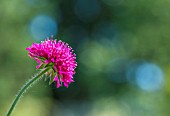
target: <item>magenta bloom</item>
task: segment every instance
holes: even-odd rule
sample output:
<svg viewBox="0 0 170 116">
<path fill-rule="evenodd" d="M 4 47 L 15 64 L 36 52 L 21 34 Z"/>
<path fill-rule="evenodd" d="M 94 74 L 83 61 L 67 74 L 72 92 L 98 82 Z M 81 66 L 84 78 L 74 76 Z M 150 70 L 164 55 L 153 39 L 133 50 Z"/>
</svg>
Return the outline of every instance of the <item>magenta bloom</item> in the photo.
<svg viewBox="0 0 170 116">
<path fill-rule="evenodd" d="M 76 55 L 74 54 L 72 49 L 68 44 L 61 41 L 62 40 L 57 41 L 57 40 L 48 39 L 44 41 L 43 41 L 40 43 L 33 43 L 32 46 L 26 48 L 27 51 L 28 49 L 28 55 L 32 58 L 37 61 L 38 65 L 38 66 L 35 67 L 39 69 L 51 66 L 52 70 L 53 71 L 47 72 L 51 77 L 53 79 L 51 80 L 56 82 L 56 86 L 57 88 L 63 85 L 61 84 L 64 83 L 64 86 L 68 87 L 68 85 L 72 82 L 74 82 L 73 77 L 73 76 L 75 73 L 75 69 L 77 65 L 76 59 Z"/>
</svg>

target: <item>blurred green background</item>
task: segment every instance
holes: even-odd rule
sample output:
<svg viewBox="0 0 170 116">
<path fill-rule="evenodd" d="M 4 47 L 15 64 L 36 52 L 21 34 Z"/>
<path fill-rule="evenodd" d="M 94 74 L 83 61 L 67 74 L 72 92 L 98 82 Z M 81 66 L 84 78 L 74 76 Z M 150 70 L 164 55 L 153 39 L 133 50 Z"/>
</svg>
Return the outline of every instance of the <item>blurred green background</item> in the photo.
<svg viewBox="0 0 170 116">
<path fill-rule="evenodd" d="M 169 51 L 170 39 L 170 0 L 10 0 L 0 0 L 0 116 L 4 116 L 17 92 L 26 81 L 38 71 L 35 68 L 36 62 L 28 57 L 25 48 L 29 46 L 34 42 L 39 42 L 51 35 L 68 43 L 74 49 L 77 56 L 78 67 L 74 76 L 75 82 L 70 85 L 68 89 L 64 87 L 56 89 L 54 84 L 49 86 L 48 83 L 41 80 L 28 91 L 21 100 L 13 113 L 13 116 L 170 116 L 170 55 Z"/>
</svg>

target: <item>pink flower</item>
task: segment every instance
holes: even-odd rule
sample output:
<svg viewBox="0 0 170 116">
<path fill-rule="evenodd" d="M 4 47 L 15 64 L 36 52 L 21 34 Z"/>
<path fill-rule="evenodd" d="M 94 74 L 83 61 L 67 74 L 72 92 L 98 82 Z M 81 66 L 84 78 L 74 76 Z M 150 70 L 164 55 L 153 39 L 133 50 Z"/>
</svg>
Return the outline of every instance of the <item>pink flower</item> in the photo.
<svg viewBox="0 0 170 116">
<path fill-rule="evenodd" d="M 38 66 L 35 67 L 39 69 L 43 68 L 50 67 L 53 69 L 49 72 L 46 72 L 51 76 L 52 82 L 55 81 L 56 83 L 56 87 L 59 88 L 64 82 L 64 86 L 67 87 L 72 82 L 74 82 L 73 77 L 73 76 L 75 73 L 75 69 L 77 65 L 76 59 L 76 55 L 74 54 L 72 49 L 68 44 L 61 41 L 62 40 L 56 41 L 58 40 L 52 40 L 52 38 L 48 39 L 45 40 L 40 43 L 33 43 L 32 46 L 26 48 L 29 52 L 28 51 L 28 55 L 32 58 L 37 61 L 38 65 Z"/>
</svg>

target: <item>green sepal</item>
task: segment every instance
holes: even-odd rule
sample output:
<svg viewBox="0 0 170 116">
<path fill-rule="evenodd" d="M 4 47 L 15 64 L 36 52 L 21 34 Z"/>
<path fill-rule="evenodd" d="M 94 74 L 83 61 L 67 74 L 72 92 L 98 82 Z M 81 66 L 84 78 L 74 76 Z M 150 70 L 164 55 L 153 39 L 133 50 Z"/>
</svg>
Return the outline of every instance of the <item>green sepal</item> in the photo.
<svg viewBox="0 0 170 116">
<path fill-rule="evenodd" d="M 44 57 L 39 57 L 37 58 L 43 62 L 46 60 Z"/>
<path fill-rule="evenodd" d="M 42 69 L 45 68 L 47 64 L 41 64 L 40 68 L 38 69 Z"/>
<path fill-rule="evenodd" d="M 49 80 L 47 79 L 50 78 L 50 72 L 47 72 L 47 73 L 44 78 L 45 81 Z"/>
<path fill-rule="evenodd" d="M 49 80 L 47 79 L 51 77 L 52 73 L 53 71 L 54 73 L 53 69 L 51 69 L 46 73 L 45 80 L 45 81 Z"/>
<path fill-rule="evenodd" d="M 62 78 L 59 74 L 58 77 L 59 80 Z"/>
<path fill-rule="evenodd" d="M 48 66 L 53 67 L 54 66 L 54 62 L 53 64 L 52 62 L 47 65 Z"/>
<path fill-rule="evenodd" d="M 54 78 L 57 73 L 57 72 L 52 71 L 51 73 L 52 73 L 50 78 L 49 85 L 53 83 Z"/>
</svg>

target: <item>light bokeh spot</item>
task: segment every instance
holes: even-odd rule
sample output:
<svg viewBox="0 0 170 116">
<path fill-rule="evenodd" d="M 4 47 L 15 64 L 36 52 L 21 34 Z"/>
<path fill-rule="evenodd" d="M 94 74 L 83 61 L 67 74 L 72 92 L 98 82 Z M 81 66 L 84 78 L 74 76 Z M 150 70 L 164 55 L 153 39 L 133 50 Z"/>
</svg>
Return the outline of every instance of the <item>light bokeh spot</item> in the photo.
<svg viewBox="0 0 170 116">
<path fill-rule="evenodd" d="M 136 82 L 138 86 L 142 89 L 146 91 L 155 91 L 161 89 L 164 83 L 164 75 L 160 67 L 154 64 L 149 63 L 145 63 L 141 65 L 137 68 L 135 76 L 136 76 Z"/>
<path fill-rule="evenodd" d="M 46 15 L 39 15 L 35 17 L 32 19 L 32 21 L 30 25 L 30 29 L 31 35 L 32 35 L 34 39 L 39 40 L 43 40 L 52 35 L 56 35 L 58 30 L 57 24 L 55 20 L 53 18 Z"/>
</svg>

